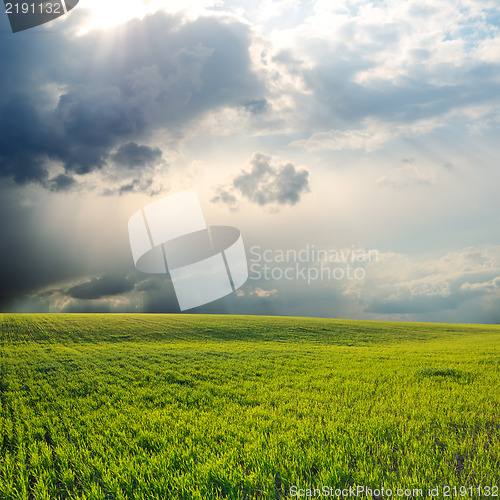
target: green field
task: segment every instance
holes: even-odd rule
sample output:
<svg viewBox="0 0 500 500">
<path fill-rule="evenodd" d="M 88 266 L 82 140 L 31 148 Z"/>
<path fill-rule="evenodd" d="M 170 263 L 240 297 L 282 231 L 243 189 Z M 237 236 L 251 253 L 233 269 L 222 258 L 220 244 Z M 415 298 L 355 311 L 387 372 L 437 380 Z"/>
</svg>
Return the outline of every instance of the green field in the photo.
<svg viewBox="0 0 500 500">
<path fill-rule="evenodd" d="M 168 315 L 28 315 L 0 314 L 1 349 L 0 400 L 0 499 L 214 499 L 218 498 L 251 499 L 293 498 L 298 488 L 342 488 L 363 486 L 382 489 L 407 490 L 402 498 L 419 498 L 419 487 L 428 499 L 428 488 L 440 487 L 437 498 L 477 498 L 500 496 L 500 326 L 376 322 L 249 316 Z M 457 486 L 457 490 L 443 490 L 444 485 Z M 368 493 L 364 498 L 382 498 Z"/>
</svg>

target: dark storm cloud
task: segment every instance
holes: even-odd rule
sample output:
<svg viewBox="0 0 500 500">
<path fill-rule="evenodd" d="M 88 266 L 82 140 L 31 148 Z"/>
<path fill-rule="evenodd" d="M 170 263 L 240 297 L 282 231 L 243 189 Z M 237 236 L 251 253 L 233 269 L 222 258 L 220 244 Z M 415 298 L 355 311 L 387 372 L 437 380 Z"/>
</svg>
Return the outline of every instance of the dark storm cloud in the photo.
<svg viewBox="0 0 500 500">
<path fill-rule="evenodd" d="M 136 284 L 136 287 L 135 287 L 137 291 L 153 291 L 160 290 L 162 287 L 162 283 L 159 282 L 158 278 L 148 278 Z"/>
<path fill-rule="evenodd" d="M 178 302 L 171 282 L 167 274 L 155 275 L 147 275 L 134 271 L 124 271 L 93 277 L 86 282 L 75 286 L 67 287 L 60 287 L 29 294 L 14 303 L 13 310 L 21 312 L 27 311 L 77 313 L 128 312 L 155 313 L 172 313 L 179 312 Z"/>
<path fill-rule="evenodd" d="M 67 171 L 74 172 L 78 174 L 85 174 L 104 166 L 109 152 L 119 140 L 126 139 L 142 133 L 146 125 L 145 120 L 140 110 L 132 106 L 118 88 L 104 88 L 96 91 L 80 90 L 71 92 L 60 97 L 55 114 L 56 123 L 63 125 L 63 139 L 58 145 L 57 158 L 63 162 Z"/>
<path fill-rule="evenodd" d="M 153 165 L 159 163 L 162 158 L 162 152 L 157 148 L 152 148 L 148 146 L 140 145 L 134 142 L 130 142 L 121 146 L 113 156 L 112 158 L 115 163 L 130 168 L 134 168 L 147 165 Z"/>
<path fill-rule="evenodd" d="M 19 310 L 46 311 L 80 313 L 105 312 L 176 313 L 180 312 L 174 288 L 167 274 L 149 275 L 134 272 L 115 273 L 111 279 L 106 275 L 92 279 L 87 283 L 69 289 L 59 288 L 30 295 L 28 299 L 19 305 Z M 339 309 L 341 304 L 345 302 L 340 289 L 335 289 L 331 286 L 309 289 L 307 295 L 299 282 L 287 282 L 285 288 L 279 281 L 249 280 L 239 291 L 189 311 L 195 314 L 213 314 L 218 313 L 247 314 L 322 315 L 335 315 L 334 303 Z M 88 289 L 80 288 L 88 284 Z M 107 285 L 103 285 L 103 281 L 108 281 Z"/>
<path fill-rule="evenodd" d="M 0 176 L 9 177 L 19 184 L 24 184 L 31 181 L 45 182 L 48 177 L 48 173 L 44 166 L 44 161 L 49 153 L 47 141 L 49 133 L 35 106 L 29 97 L 13 93 L 0 109 L 0 169 Z"/>
<path fill-rule="evenodd" d="M 119 295 L 127 292 L 133 289 L 134 283 L 129 278 L 118 275 L 105 275 L 103 276 L 70 288 L 67 293 L 72 298 L 88 300 L 101 298 L 107 296 Z"/>
<path fill-rule="evenodd" d="M 52 189 L 58 186 L 58 181 L 48 182 L 48 163 L 52 161 L 63 164 L 66 175 L 87 173 L 105 166 L 113 150 L 118 148 L 114 158 L 118 167 L 130 168 L 142 161 L 151 162 L 158 158 L 158 151 L 138 144 L 145 141 L 159 128 L 166 128 L 173 137 L 182 138 L 184 128 L 194 119 L 209 111 L 225 106 L 239 107 L 244 101 L 253 113 L 262 110 L 264 105 L 261 97 L 263 89 L 252 71 L 248 51 L 251 40 L 248 27 L 236 21 L 222 18 L 201 18 L 186 23 L 179 17 L 158 13 L 141 20 L 135 20 L 104 32 L 92 32 L 80 38 L 65 38 L 57 32 L 44 36 L 3 37 L 0 52 L 1 82 L 0 111 L 0 176 L 21 184 L 36 182 Z M 60 95 L 55 94 L 56 88 L 63 89 Z"/>
<path fill-rule="evenodd" d="M 302 195 L 309 191 L 308 171 L 304 169 L 297 169 L 293 163 L 289 162 L 277 165 L 272 160 L 271 156 L 257 151 L 250 161 L 250 171 L 243 170 L 240 174 L 233 179 L 230 190 L 220 187 L 217 194 L 211 201 L 225 203 L 233 207 L 236 203 L 236 198 L 231 191 L 239 191 L 244 198 L 262 206 L 270 204 L 286 205 L 284 204 L 294 205 L 300 201 Z"/>
</svg>

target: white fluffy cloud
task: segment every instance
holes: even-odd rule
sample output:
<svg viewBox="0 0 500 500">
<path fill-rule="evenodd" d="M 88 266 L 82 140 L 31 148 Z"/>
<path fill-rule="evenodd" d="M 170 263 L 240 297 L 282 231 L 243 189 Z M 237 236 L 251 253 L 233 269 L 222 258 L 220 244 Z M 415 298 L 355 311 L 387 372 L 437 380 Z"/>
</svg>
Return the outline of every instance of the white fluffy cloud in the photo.
<svg viewBox="0 0 500 500">
<path fill-rule="evenodd" d="M 367 268 L 367 279 L 363 282 L 354 283 L 346 290 L 346 294 L 356 296 L 365 306 L 365 312 L 384 315 L 397 314 L 413 315 L 421 319 L 426 313 L 446 310 L 451 311 L 456 310 L 465 303 L 489 295 L 500 301 L 500 265 L 498 264 L 500 256 L 500 247 L 479 248 L 471 247 L 458 252 L 451 252 L 441 257 L 423 259 L 401 254 L 391 253 L 382 254 L 379 262 L 370 264 Z"/>
</svg>

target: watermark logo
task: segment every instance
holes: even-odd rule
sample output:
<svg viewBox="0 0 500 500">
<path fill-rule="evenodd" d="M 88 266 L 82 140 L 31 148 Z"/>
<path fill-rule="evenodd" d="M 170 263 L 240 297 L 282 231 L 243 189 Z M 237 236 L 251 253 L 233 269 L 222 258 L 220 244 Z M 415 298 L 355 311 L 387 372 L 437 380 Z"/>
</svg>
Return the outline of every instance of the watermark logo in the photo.
<svg viewBox="0 0 500 500">
<path fill-rule="evenodd" d="M 360 248 L 322 249 L 309 244 L 300 249 L 266 249 L 257 245 L 250 247 L 250 280 L 271 280 L 304 281 L 308 284 L 318 281 L 360 281 L 365 279 L 366 273 L 365 268 L 366 264 L 379 261 L 379 254 L 377 250 L 365 250 Z"/>
<path fill-rule="evenodd" d="M 181 311 L 204 305 L 234 292 L 244 284 L 248 277 L 248 268 L 245 251 L 240 231 L 236 228 L 228 226 L 207 226 L 195 190 L 187 190 L 158 200 L 146 206 L 132 215 L 128 224 L 130 243 L 135 266 L 139 271 L 147 273 L 165 273 L 169 272 Z"/>
<path fill-rule="evenodd" d="M 66 14 L 78 4 L 79 0 L 58 0 L 40 1 L 4 0 L 5 8 L 10 22 L 11 28 L 14 33 L 32 28 L 54 20 Z"/>
</svg>

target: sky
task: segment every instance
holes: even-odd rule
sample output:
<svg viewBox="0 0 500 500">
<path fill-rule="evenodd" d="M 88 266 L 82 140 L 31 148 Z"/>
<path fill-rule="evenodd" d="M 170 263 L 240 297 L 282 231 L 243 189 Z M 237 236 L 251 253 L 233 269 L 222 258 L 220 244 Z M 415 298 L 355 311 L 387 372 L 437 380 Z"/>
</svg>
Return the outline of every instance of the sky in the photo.
<svg viewBox="0 0 500 500">
<path fill-rule="evenodd" d="M 240 1 L 82 0 L 71 12 L 50 23 L 12 34 L 5 11 L 0 11 L 0 312 L 176 312 L 180 310 L 169 275 L 142 273 L 135 268 L 128 235 L 128 219 L 138 210 L 156 200 L 189 189 L 195 189 L 208 225 L 229 225 L 241 230 L 249 267 L 249 280 L 235 293 L 187 312 L 199 313 L 263 314 L 385 320 L 478 323 L 500 323 L 500 176 L 498 146 L 500 127 L 500 8 L 496 0 L 282 0 Z"/>
</svg>

